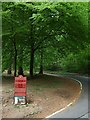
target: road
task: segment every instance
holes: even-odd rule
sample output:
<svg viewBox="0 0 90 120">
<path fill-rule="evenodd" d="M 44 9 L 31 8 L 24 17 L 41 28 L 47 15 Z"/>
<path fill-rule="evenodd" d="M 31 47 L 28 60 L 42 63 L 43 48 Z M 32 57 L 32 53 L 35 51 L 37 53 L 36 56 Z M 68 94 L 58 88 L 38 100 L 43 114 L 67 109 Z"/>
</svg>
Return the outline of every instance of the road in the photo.
<svg viewBox="0 0 90 120">
<path fill-rule="evenodd" d="M 69 74 L 59 75 L 53 74 L 55 75 L 51 74 L 54 76 L 61 76 L 63 77 L 72 78 L 72 80 L 76 80 L 75 79 L 81 82 L 82 84 L 82 91 L 80 97 L 76 102 L 76 103 L 64 110 L 64 111 L 56 113 L 56 114 L 48 116 L 48 118 L 47 116 L 48 120 L 52 118 L 61 118 L 61 120 L 62 120 L 63 117 L 64 119 L 64 120 L 68 118 L 71 120 L 82 120 L 83 117 L 85 119 L 83 120 L 87 119 L 87 120 L 89 119 L 90 111 L 90 105 L 89 107 L 90 103 L 88 102 L 90 102 L 88 98 L 89 98 L 88 92 L 89 90 L 88 86 L 90 86 L 90 77 L 81 76 L 74 74 Z M 49 73 L 48 75 L 50 75 Z"/>
</svg>

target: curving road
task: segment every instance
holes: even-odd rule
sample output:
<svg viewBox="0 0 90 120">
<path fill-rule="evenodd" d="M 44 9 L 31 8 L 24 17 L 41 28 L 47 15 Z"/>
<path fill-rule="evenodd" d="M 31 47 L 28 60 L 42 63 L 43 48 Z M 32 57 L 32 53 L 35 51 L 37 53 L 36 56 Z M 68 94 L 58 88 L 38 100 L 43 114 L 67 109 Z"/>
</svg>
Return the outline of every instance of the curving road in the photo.
<svg viewBox="0 0 90 120">
<path fill-rule="evenodd" d="M 60 76 L 70 78 L 72 78 L 72 80 L 76 80 L 75 79 L 81 82 L 82 84 L 82 91 L 80 97 L 76 102 L 76 103 L 64 110 L 65 111 L 59 112 L 53 115 L 47 116 L 48 120 L 52 118 L 58 118 L 62 120 L 63 117 L 64 119 L 65 120 L 65 118 L 69 118 L 71 120 L 82 120 L 82 118 L 85 120 L 86 117 L 87 120 L 89 119 L 90 111 L 90 105 L 89 107 L 90 103 L 88 102 L 90 102 L 88 98 L 89 98 L 88 92 L 89 90 L 88 86 L 89 88 L 90 84 L 90 77 L 81 76 L 74 74 L 69 74 L 59 75 L 53 74 L 49 74 L 47 75 Z"/>
</svg>

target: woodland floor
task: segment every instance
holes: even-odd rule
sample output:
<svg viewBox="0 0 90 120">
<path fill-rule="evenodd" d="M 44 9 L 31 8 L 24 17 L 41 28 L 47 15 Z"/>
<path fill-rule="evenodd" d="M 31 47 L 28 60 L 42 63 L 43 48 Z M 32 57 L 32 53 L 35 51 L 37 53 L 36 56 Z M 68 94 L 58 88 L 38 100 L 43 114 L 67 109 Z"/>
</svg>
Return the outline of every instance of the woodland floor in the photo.
<svg viewBox="0 0 90 120">
<path fill-rule="evenodd" d="M 65 78 L 52 76 L 44 75 L 40 75 L 35 77 L 34 78 L 27 81 L 27 98 L 28 104 L 26 105 L 13 105 L 13 101 L 14 87 L 14 78 L 10 77 L 3 77 L 2 84 L 2 117 L 5 118 L 44 118 L 53 113 L 63 108 L 67 105 L 74 100 L 78 99 L 80 95 L 80 86 L 78 82 Z"/>
</svg>

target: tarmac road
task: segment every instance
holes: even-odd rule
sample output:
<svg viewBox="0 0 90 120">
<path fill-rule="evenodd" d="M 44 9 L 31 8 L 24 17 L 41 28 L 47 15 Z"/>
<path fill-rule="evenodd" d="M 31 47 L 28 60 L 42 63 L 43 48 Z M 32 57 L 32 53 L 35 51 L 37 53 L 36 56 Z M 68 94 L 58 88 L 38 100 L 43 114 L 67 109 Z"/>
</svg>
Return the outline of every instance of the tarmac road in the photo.
<svg viewBox="0 0 90 120">
<path fill-rule="evenodd" d="M 53 115 L 51 115 L 47 117 L 48 119 L 49 120 L 49 118 L 52 119 L 50 118 L 54 118 L 53 120 L 56 118 L 58 118 L 62 120 L 64 119 L 64 120 L 68 118 L 68 120 L 83 120 L 81 119 L 88 120 L 90 117 L 89 118 L 90 114 L 90 106 L 89 106 L 90 104 L 88 92 L 90 88 L 88 90 L 88 86 L 90 86 L 90 77 L 81 76 L 74 74 L 69 74 L 59 75 L 53 74 L 49 74 L 47 75 L 61 76 L 69 78 L 72 78 L 74 81 L 75 79 L 81 82 L 82 84 L 82 91 L 79 99 L 71 106 L 61 112 L 59 112 Z"/>
</svg>

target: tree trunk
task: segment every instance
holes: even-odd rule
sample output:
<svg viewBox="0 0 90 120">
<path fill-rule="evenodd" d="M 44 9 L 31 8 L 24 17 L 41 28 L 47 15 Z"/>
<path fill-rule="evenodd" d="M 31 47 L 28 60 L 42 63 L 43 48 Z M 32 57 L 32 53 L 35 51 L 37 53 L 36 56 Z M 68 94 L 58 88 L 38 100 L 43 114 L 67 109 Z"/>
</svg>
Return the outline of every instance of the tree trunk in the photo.
<svg viewBox="0 0 90 120">
<path fill-rule="evenodd" d="M 8 75 L 11 75 L 12 73 L 11 71 L 11 67 L 10 67 L 7 72 Z"/>
<path fill-rule="evenodd" d="M 21 65 L 18 69 L 18 75 L 20 75 L 24 76 L 23 69 Z"/>
<path fill-rule="evenodd" d="M 17 68 L 16 70 L 17 62 L 17 50 L 16 46 L 15 35 L 14 37 L 14 42 L 13 40 L 15 54 L 14 57 L 14 76 L 16 76 L 16 74 Z"/>
<path fill-rule="evenodd" d="M 16 74 L 17 68 L 16 70 L 17 62 L 17 50 L 15 50 L 14 63 L 14 76 L 16 76 Z"/>
<path fill-rule="evenodd" d="M 13 58 L 13 53 L 12 55 L 13 51 L 11 48 L 10 53 L 10 64 L 8 69 L 7 74 L 10 75 L 12 74 L 12 70 Z"/>
<path fill-rule="evenodd" d="M 19 56 L 19 66 L 22 67 L 23 67 L 23 49 L 21 45 Z"/>
<path fill-rule="evenodd" d="M 16 72 L 17 60 L 17 54 L 16 41 L 16 37 L 15 39 L 16 35 L 14 35 L 13 37 L 12 35 L 12 39 L 14 48 L 14 76 L 16 76 Z M 12 22 L 11 31 L 14 32 L 15 32 L 14 29 L 13 20 Z M 13 13 L 15 9 L 15 7 L 11 15 L 11 19 L 13 19 Z"/>
<path fill-rule="evenodd" d="M 33 77 L 33 71 L 34 59 L 34 50 L 35 49 L 31 48 L 31 52 L 30 63 L 30 76 Z"/>
<path fill-rule="evenodd" d="M 41 48 L 40 55 L 40 69 L 39 74 L 43 74 L 43 50 Z"/>
<path fill-rule="evenodd" d="M 30 45 L 31 43 L 30 50 L 31 53 L 30 54 L 30 77 L 33 77 L 33 73 L 34 61 L 34 43 L 33 30 L 33 26 L 32 22 L 33 24 L 33 19 L 31 19 L 31 27 L 30 25 L 31 29 L 30 36 L 31 41 Z M 32 11 L 31 14 L 31 18 L 33 14 L 33 13 Z"/>
<path fill-rule="evenodd" d="M 40 70 L 39 74 L 43 74 L 43 65 L 40 65 Z"/>
</svg>

